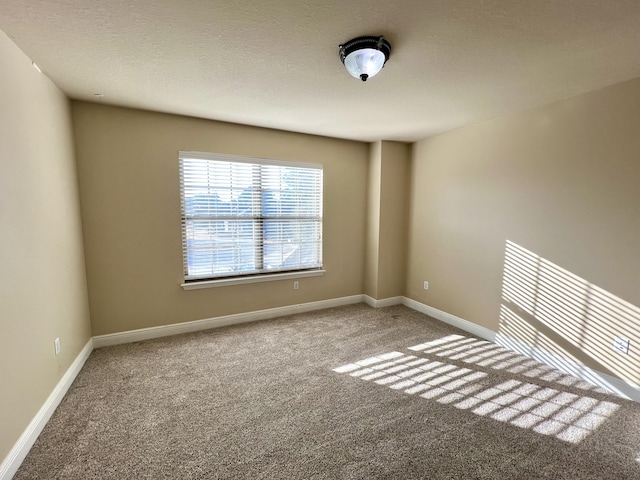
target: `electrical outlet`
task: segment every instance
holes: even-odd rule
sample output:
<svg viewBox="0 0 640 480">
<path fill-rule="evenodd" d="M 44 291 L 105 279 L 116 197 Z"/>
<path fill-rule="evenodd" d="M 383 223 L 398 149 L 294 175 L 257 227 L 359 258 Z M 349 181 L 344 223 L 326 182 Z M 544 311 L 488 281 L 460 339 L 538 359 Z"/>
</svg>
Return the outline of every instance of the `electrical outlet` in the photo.
<svg viewBox="0 0 640 480">
<path fill-rule="evenodd" d="M 424 281 L 424 290 L 428 290 L 429 286 L 429 282 L 428 281 Z"/>
<path fill-rule="evenodd" d="M 630 344 L 630 340 L 617 336 L 615 336 L 613 346 L 615 350 L 623 354 L 628 354 Z"/>
<path fill-rule="evenodd" d="M 299 283 L 298 281 L 294 281 L 293 287 L 295 291 L 296 290 L 299 289 Z"/>
<path fill-rule="evenodd" d="M 60 339 L 58 338 L 57 337 L 54 341 L 54 348 L 55 356 L 58 356 L 60 353 L 61 348 L 60 345 Z"/>
</svg>

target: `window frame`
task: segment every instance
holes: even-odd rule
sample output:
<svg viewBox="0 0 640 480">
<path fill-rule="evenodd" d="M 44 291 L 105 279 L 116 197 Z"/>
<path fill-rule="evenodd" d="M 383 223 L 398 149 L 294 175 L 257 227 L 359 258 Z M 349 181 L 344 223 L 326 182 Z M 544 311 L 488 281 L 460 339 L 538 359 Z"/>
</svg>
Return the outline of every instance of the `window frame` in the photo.
<svg viewBox="0 0 640 480">
<path fill-rule="evenodd" d="M 235 285 L 323 275 L 326 271 L 323 267 L 323 253 L 324 241 L 323 228 L 324 220 L 323 215 L 324 187 L 323 164 L 291 161 L 202 152 L 184 151 L 179 151 L 180 208 L 181 212 L 181 231 L 183 274 L 182 288 L 186 290 L 206 288 L 229 285 Z M 187 232 L 187 225 L 189 218 L 186 213 L 185 176 L 183 164 L 183 160 L 200 160 L 250 164 L 249 165 L 303 168 L 319 170 L 321 186 L 319 204 L 319 214 L 316 218 L 319 222 L 319 266 L 285 269 L 253 271 L 246 273 L 234 273 L 226 275 L 189 275 L 189 258 Z M 259 218 L 252 216 L 241 220 L 255 222 L 263 229 L 262 234 L 257 240 L 257 248 L 263 253 L 265 248 L 264 233 L 264 220 L 260 214 Z M 281 214 L 278 218 L 286 220 L 291 220 L 291 218 Z"/>
</svg>

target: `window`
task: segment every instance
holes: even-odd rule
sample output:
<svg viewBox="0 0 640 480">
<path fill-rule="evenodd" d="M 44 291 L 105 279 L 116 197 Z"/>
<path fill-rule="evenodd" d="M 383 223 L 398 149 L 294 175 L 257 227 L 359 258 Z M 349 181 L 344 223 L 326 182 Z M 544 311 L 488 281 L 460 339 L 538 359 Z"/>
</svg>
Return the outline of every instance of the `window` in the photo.
<svg viewBox="0 0 640 480">
<path fill-rule="evenodd" d="M 202 153 L 180 152 L 180 164 L 184 276 L 186 282 L 262 275 L 272 273 L 318 270 L 322 268 L 322 204 L 323 174 L 322 165 L 310 164 Z"/>
</svg>

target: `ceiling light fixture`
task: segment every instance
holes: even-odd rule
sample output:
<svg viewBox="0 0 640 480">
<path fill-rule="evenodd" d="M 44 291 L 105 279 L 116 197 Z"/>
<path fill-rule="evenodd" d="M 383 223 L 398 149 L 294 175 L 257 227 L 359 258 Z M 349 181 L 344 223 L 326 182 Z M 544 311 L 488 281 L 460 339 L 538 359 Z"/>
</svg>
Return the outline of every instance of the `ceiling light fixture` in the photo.
<svg viewBox="0 0 640 480">
<path fill-rule="evenodd" d="M 363 82 L 377 74 L 383 67 L 390 56 L 391 50 L 391 46 L 389 42 L 381 36 L 361 36 L 353 39 L 343 44 L 339 45 L 339 55 L 342 62 L 350 74 L 356 78 L 360 78 Z"/>
</svg>

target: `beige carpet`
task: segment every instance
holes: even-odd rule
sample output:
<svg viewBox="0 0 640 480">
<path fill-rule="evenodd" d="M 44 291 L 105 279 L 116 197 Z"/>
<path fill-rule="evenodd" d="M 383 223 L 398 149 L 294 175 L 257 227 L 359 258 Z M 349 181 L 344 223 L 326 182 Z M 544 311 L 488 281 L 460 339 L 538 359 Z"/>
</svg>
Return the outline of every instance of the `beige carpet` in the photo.
<svg viewBox="0 0 640 480">
<path fill-rule="evenodd" d="M 361 304 L 185 335 L 95 350 L 16 475 L 15 479 L 373 479 L 640 479 L 640 406 L 502 349 L 402 306 L 375 310 Z"/>
</svg>

